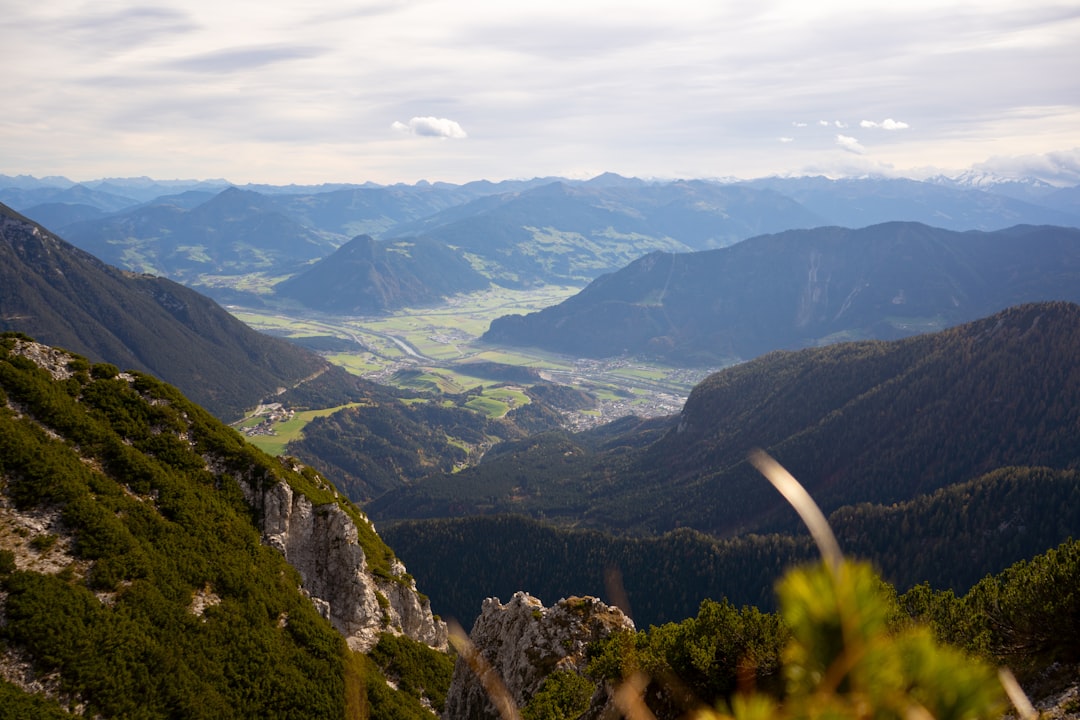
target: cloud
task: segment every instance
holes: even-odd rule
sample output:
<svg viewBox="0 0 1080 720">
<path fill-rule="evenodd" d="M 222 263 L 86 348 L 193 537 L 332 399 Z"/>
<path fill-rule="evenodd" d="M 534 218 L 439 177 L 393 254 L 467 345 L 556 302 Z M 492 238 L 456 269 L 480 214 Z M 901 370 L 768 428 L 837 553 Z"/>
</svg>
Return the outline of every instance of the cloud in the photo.
<svg viewBox="0 0 1080 720">
<path fill-rule="evenodd" d="M 460 139 L 466 138 L 467 134 L 458 122 L 444 118 L 428 117 L 413 117 L 407 124 L 396 120 L 391 127 L 397 131 L 421 136 Z"/>
<path fill-rule="evenodd" d="M 879 123 L 874 121 L 864 120 L 860 122 L 860 126 L 864 128 L 877 128 L 891 131 L 907 129 L 910 127 L 908 123 L 900 121 L 897 121 L 891 118 L 886 118 L 883 122 Z"/>
<path fill-rule="evenodd" d="M 778 141 L 782 143 L 789 143 L 794 142 L 794 138 L 785 136 L 784 137 L 780 137 L 779 136 Z"/>
<path fill-rule="evenodd" d="M 865 149 L 856 138 L 841 134 L 836 135 L 836 144 L 846 151 L 856 154 L 863 154 Z"/>
<path fill-rule="evenodd" d="M 269 46 L 224 49 L 192 56 L 165 64 L 165 67 L 195 72 L 222 73 L 253 69 L 284 61 L 313 58 L 323 54 L 325 49 L 312 46 L 273 45 Z"/>
<path fill-rule="evenodd" d="M 972 169 L 977 172 L 985 172 L 1005 177 L 1019 178 L 1027 176 L 1035 177 L 1054 185 L 1069 186 L 1080 183 L 1080 147 L 1071 150 L 1052 152 L 1044 154 L 1032 154 L 1016 156 L 993 156 L 983 162 L 974 164 Z"/>
<path fill-rule="evenodd" d="M 835 127 L 842 129 L 846 128 L 848 127 L 847 123 L 838 120 L 834 122 Z"/>
<path fill-rule="evenodd" d="M 793 120 L 792 125 L 795 127 L 801 128 L 807 126 L 807 123 L 804 122 L 794 121 Z"/>
<path fill-rule="evenodd" d="M 819 120 L 818 122 L 819 126 L 825 127 L 829 127 L 830 126 L 830 122 L 826 120 Z"/>
</svg>

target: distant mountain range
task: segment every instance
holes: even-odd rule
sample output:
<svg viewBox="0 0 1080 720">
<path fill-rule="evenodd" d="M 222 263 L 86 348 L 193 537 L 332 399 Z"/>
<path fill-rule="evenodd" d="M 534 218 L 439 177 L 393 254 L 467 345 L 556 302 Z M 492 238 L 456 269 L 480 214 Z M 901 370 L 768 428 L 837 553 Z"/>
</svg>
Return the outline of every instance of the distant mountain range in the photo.
<svg viewBox="0 0 1080 720">
<path fill-rule="evenodd" d="M 926 182 L 898 179 L 771 178 L 734 182 L 696 180 L 648 181 L 608 174 L 584 181 L 549 178 L 493 183 L 391 185 L 264 186 L 226 187 L 222 181 L 161 183 L 144 178 L 103 180 L 78 185 L 62 180 L 0 177 L 0 199 L 110 263 L 132 270 L 161 274 L 197 287 L 205 275 L 259 273 L 278 276 L 299 274 L 356 236 L 369 235 L 378 242 L 440 243 L 487 280 L 510 288 L 552 283 L 582 285 L 654 251 L 685 252 L 724 247 L 756 235 L 823 226 L 860 227 L 890 221 L 914 221 L 951 230 L 996 230 L 1022 224 L 1080 227 L 1080 190 L 1019 181 L 999 182 L 984 177 L 938 178 Z M 351 281 L 338 272 L 341 284 L 398 286 L 402 292 L 384 297 L 388 308 L 421 304 L 474 287 L 475 275 L 455 271 L 437 287 L 422 291 L 409 277 L 436 276 L 444 256 L 418 257 L 398 268 L 406 277 L 356 275 Z"/>
<path fill-rule="evenodd" d="M 209 299 L 171 280 L 123 271 L 106 264 L 0 204 L 0 330 L 17 330 L 38 339 L 123 368 L 151 372 L 174 384 L 217 415 L 231 420 L 266 396 L 316 375 L 348 384 L 351 377 L 318 356 L 291 343 L 256 332 Z"/>
<path fill-rule="evenodd" d="M 200 274 L 239 274 L 251 272 L 287 273 L 306 263 L 331 253 L 338 244 L 325 234 L 304 226 L 280 212 L 272 198 L 255 192 L 229 188 L 189 209 L 175 198 L 142 206 L 121 213 L 65 225 L 61 231 L 69 241 L 105 261 L 134 271 L 152 273 L 187 282 L 197 279 Z"/>
<path fill-rule="evenodd" d="M 1080 229 L 1024 226 L 991 232 L 955 232 L 907 222 L 895 222 L 854 230 L 832 227 L 759 236 L 722 249 L 682 254 L 654 253 L 597 280 L 563 303 L 525 316 L 513 315 L 496 319 L 482 339 L 493 344 L 531 346 L 577 356 L 604 357 L 627 354 L 658 358 L 677 365 L 714 364 L 749 358 L 777 349 L 793 349 L 842 340 L 891 339 L 938 329 L 981 317 L 1015 304 L 1043 300 L 1080 301 Z"/>
</svg>

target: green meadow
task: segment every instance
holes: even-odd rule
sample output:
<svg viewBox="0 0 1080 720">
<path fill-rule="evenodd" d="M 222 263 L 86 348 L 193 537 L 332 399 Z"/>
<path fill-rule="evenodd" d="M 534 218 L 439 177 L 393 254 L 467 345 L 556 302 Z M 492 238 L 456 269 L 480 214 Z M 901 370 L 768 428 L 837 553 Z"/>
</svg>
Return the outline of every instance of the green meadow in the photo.
<svg viewBox="0 0 1080 720">
<path fill-rule="evenodd" d="M 275 456 L 284 454 L 286 446 L 290 441 L 300 438 L 305 427 L 315 418 L 330 415 L 342 409 L 360 406 L 364 403 L 352 403 L 345 405 L 324 409 L 298 412 L 289 420 L 275 423 L 272 428 L 274 435 L 255 435 L 246 437 L 249 442 L 270 455 Z M 248 417 L 236 427 L 250 427 L 257 424 L 261 419 Z"/>
</svg>

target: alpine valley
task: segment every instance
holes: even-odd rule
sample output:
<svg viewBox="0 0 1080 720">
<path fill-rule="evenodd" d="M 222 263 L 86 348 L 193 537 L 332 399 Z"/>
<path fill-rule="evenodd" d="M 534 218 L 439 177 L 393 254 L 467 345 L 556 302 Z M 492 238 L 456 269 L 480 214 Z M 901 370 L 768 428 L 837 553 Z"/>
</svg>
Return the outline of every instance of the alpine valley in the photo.
<svg viewBox="0 0 1080 720">
<path fill-rule="evenodd" d="M 794 718 L 801 708 L 863 707 L 859 688 L 897 679 L 908 717 L 990 717 L 1005 711 L 993 666 L 1008 666 L 1049 717 L 1077 717 L 1080 704 L 1080 352 L 1080 188 L 984 177 L 647 181 L 607 174 L 585 181 L 554 178 L 465 184 L 268 186 L 126 178 L 91 182 L 0 176 L 0 525 L 0 718 L 548 718 L 680 717 L 752 707 Z M 817 563 L 822 538 L 760 473 L 762 450 L 793 474 L 824 513 L 849 562 Z M 856 601 L 862 621 L 828 615 L 833 588 L 837 607 Z M 934 690 L 937 670 L 960 692 Z"/>
</svg>

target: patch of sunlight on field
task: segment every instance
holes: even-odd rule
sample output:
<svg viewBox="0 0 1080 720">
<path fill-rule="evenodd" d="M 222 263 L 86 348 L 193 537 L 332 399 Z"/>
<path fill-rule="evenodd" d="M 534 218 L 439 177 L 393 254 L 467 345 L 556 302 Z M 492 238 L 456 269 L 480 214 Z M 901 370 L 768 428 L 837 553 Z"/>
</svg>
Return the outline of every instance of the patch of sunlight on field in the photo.
<svg viewBox="0 0 1080 720">
<path fill-rule="evenodd" d="M 384 367 L 384 363 L 379 361 L 376 357 L 369 353 L 336 353 L 323 355 L 329 362 L 342 367 L 351 373 L 357 375 L 363 375 L 367 373 L 378 371 Z"/>
<path fill-rule="evenodd" d="M 506 387 L 498 387 L 483 391 L 483 396 L 492 398 L 513 407 L 518 407 L 529 403 L 531 399 L 522 391 L 514 388 Z"/>
<path fill-rule="evenodd" d="M 291 419 L 275 423 L 272 427 L 273 435 L 254 435 L 245 437 L 249 442 L 265 452 L 273 456 L 284 454 L 288 443 L 301 437 L 304 429 L 314 418 L 327 416 L 343 409 L 363 406 L 367 403 L 350 403 L 345 405 L 325 409 L 296 412 Z M 241 426 L 248 422 L 250 418 L 242 422 Z"/>
<path fill-rule="evenodd" d="M 509 405 L 493 398 L 484 396 L 478 396 L 470 399 L 464 406 L 495 419 L 505 416 L 510 409 Z"/>
</svg>

